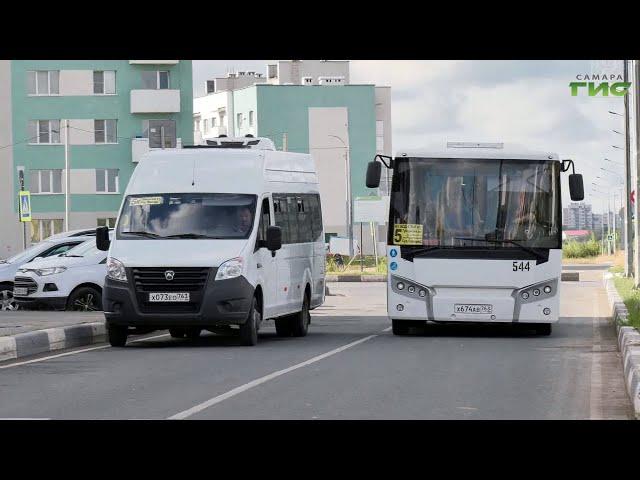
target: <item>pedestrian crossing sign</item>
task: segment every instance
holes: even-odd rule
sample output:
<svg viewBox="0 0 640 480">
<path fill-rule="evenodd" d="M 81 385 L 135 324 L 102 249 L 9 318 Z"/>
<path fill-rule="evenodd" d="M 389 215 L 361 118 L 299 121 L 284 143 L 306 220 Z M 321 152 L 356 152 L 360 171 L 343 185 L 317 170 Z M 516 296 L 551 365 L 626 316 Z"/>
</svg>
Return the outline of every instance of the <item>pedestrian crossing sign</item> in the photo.
<svg viewBox="0 0 640 480">
<path fill-rule="evenodd" d="M 32 218 L 31 217 L 30 191 L 19 191 L 19 202 L 20 222 L 31 222 Z"/>
</svg>

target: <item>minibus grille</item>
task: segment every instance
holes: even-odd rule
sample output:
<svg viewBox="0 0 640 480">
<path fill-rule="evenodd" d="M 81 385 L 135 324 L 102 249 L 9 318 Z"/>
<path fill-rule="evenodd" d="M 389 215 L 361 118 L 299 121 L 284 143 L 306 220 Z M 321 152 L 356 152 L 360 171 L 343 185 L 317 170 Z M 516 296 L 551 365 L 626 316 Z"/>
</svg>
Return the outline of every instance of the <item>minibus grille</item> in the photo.
<svg viewBox="0 0 640 480">
<path fill-rule="evenodd" d="M 28 295 L 36 292 L 38 288 L 37 283 L 32 279 L 28 277 L 15 277 L 14 284 L 14 288 L 19 287 L 23 288 L 27 288 Z"/>
<path fill-rule="evenodd" d="M 208 277 L 211 269 L 196 267 L 139 267 L 131 270 L 138 303 L 142 311 L 146 313 L 189 313 L 199 311 Z M 190 292 L 190 301 L 183 303 L 157 303 L 147 301 L 151 292 Z M 173 280 L 168 280 L 165 274 L 169 271 L 173 272 Z"/>
</svg>

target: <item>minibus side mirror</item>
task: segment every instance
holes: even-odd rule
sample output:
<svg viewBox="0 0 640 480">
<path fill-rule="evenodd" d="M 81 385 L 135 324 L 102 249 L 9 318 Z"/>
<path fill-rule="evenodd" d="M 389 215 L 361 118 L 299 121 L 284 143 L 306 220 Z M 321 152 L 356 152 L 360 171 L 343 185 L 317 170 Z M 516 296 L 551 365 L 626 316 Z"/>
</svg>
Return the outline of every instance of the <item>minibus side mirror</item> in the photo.
<svg viewBox="0 0 640 480">
<path fill-rule="evenodd" d="M 108 251 L 110 246 L 109 232 L 109 228 L 105 226 L 96 228 L 96 245 L 99 250 L 104 251 Z"/>
<path fill-rule="evenodd" d="M 275 251 L 280 250 L 282 246 L 282 232 L 281 227 L 277 226 L 269 226 L 267 229 L 266 241 L 266 245 L 267 249 L 271 251 L 273 255 L 275 255 Z"/>
<path fill-rule="evenodd" d="M 572 201 L 582 201 L 584 198 L 584 192 L 583 179 L 581 174 L 574 174 L 569 174 L 569 183 L 570 197 Z"/>
<path fill-rule="evenodd" d="M 381 173 L 381 162 L 373 161 L 368 163 L 366 175 L 366 186 L 369 188 L 378 188 L 380 183 Z"/>
</svg>

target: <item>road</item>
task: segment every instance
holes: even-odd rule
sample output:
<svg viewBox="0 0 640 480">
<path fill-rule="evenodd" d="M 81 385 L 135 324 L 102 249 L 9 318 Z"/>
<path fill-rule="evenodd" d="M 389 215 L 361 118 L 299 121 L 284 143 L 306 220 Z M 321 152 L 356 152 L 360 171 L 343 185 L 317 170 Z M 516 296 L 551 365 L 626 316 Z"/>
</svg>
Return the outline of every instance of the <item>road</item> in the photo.
<svg viewBox="0 0 640 480">
<path fill-rule="evenodd" d="M 597 271 L 583 271 L 580 282 L 562 282 L 562 317 L 549 338 L 514 332 L 510 327 L 434 326 L 408 337 L 392 336 L 385 313 L 385 285 L 377 283 L 333 283 L 325 305 L 314 311 L 309 335 L 304 338 L 278 338 L 272 325 L 263 329 L 257 347 L 239 347 L 235 338 L 206 334 L 196 341 L 172 339 L 164 331 L 130 342 L 125 349 L 98 345 L 20 362 L 0 364 L 0 418 L 97 419 L 547 419 L 632 418 L 629 402 L 624 387 L 613 327 L 606 319 L 606 302 Z"/>
</svg>

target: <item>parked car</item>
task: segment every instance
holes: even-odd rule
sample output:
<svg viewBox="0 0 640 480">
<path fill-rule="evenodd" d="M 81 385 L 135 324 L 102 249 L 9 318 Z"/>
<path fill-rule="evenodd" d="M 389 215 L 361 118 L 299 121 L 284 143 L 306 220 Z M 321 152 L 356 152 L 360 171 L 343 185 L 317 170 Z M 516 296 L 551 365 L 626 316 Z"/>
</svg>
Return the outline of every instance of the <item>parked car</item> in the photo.
<svg viewBox="0 0 640 480">
<path fill-rule="evenodd" d="M 51 307 L 58 310 L 94 311 L 102 311 L 102 291 L 106 275 L 106 263 L 107 253 L 97 249 L 95 238 L 83 243 L 58 256 L 39 259 L 23 265 L 18 271 L 14 281 L 14 297 L 17 304 L 24 308 L 29 308 L 37 306 Z"/>
<path fill-rule="evenodd" d="M 13 296 L 13 282 L 18 269 L 24 264 L 32 261 L 37 258 L 44 258 L 61 254 L 78 245 L 92 238 L 95 238 L 95 229 L 84 229 L 65 232 L 51 236 L 44 240 L 35 244 L 23 251 L 3 260 L 0 260 L 0 310 L 14 310 L 18 308 Z"/>
</svg>

